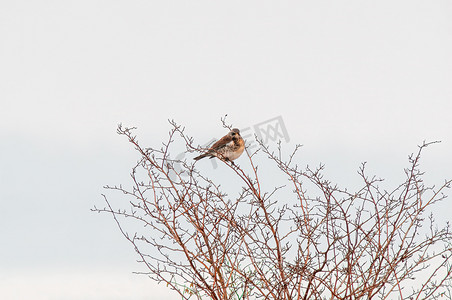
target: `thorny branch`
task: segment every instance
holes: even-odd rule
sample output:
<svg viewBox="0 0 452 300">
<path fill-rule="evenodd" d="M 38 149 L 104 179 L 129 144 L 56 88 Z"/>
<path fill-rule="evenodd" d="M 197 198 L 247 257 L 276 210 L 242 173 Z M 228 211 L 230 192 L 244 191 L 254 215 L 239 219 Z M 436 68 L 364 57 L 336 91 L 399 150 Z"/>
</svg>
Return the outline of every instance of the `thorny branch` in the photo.
<svg viewBox="0 0 452 300">
<path fill-rule="evenodd" d="M 419 166 L 422 151 L 432 143 L 423 143 L 416 154 L 410 156 L 405 181 L 391 191 L 381 190 L 379 183 L 383 180 L 368 176 L 363 163 L 358 172 L 363 184 L 355 193 L 342 189 L 324 178 L 324 166 L 302 169 L 294 162 L 299 146 L 284 161 L 280 143 L 276 153 L 259 141 L 260 149 L 252 153 L 246 152 L 247 160 L 241 160 L 247 169 L 222 161 L 230 171 L 228 175 L 238 179 L 242 184 L 228 195 L 221 184 L 208 177 L 208 173 L 199 171 L 192 161 L 171 159 L 171 148 L 176 138 L 184 142 L 187 154 L 202 151 L 184 131 L 182 127 L 170 120 L 172 126 L 168 141 L 159 148 L 144 148 L 138 141 L 133 128 L 118 127 L 118 133 L 126 137 L 141 156 L 131 173 L 132 187 L 106 186 L 108 190 L 120 191 L 129 202 L 120 201 L 114 205 L 105 195 L 106 207 L 92 210 L 110 213 L 123 235 L 133 246 L 146 270 L 145 274 L 178 292 L 183 299 L 325 299 L 438 299 L 442 296 L 451 295 L 452 253 L 452 237 L 449 226 L 438 227 L 432 215 L 425 216 L 437 202 L 446 198 L 445 191 L 450 188 L 451 180 L 436 188 L 425 186 Z M 263 188 L 257 164 L 259 151 L 264 154 L 290 185 Z M 222 121 L 224 128 L 231 128 L 225 123 L 226 115 Z"/>
</svg>

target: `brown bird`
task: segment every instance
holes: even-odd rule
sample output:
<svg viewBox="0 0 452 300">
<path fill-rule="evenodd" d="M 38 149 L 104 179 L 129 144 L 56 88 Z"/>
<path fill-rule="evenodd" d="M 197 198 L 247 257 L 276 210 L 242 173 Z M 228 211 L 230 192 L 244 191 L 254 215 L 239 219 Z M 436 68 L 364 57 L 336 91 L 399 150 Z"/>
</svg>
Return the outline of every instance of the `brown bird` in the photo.
<svg viewBox="0 0 452 300">
<path fill-rule="evenodd" d="M 194 160 L 198 160 L 207 157 L 211 158 L 216 157 L 222 160 L 228 161 L 232 161 L 238 158 L 243 152 L 245 148 L 245 144 L 243 139 L 240 135 L 240 129 L 234 128 L 226 135 L 216 142 L 206 151 L 208 152 L 194 158 Z"/>
</svg>

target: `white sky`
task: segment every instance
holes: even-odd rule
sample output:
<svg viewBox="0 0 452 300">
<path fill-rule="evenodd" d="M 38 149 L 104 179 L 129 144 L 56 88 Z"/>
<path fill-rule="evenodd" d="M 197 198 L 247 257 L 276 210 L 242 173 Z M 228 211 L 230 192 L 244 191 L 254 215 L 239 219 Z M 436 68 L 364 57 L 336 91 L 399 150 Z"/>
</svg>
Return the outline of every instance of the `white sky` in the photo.
<svg viewBox="0 0 452 300">
<path fill-rule="evenodd" d="M 354 177 L 360 162 L 368 161 L 370 169 L 383 177 L 399 178 L 408 156 L 424 140 L 442 140 L 441 144 L 428 149 L 423 160 L 428 182 L 437 183 L 452 176 L 452 119 L 452 1 L 365 1 L 361 0 L 331 1 L 95 1 L 19 1 L 0 1 L 0 227 L 0 294 L 14 299 L 171 299 L 165 288 L 130 273 L 138 269 L 133 251 L 119 234 L 110 218 L 89 212 L 94 204 L 101 205 L 102 185 L 126 182 L 135 157 L 126 142 L 115 134 L 117 123 L 138 127 L 143 140 L 157 147 L 170 129 L 166 119 L 174 119 L 185 126 L 200 144 L 224 133 L 219 118 L 226 114 L 235 127 L 244 128 L 281 115 L 290 136 L 290 148 L 296 143 L 303 144 L 305 159 L 300 164 L 325 162 L 330 176 L 345 184 Z M 449 218 L 451 208 L 450 199 L 438 209 L 438 218 Z"/>
</svg>

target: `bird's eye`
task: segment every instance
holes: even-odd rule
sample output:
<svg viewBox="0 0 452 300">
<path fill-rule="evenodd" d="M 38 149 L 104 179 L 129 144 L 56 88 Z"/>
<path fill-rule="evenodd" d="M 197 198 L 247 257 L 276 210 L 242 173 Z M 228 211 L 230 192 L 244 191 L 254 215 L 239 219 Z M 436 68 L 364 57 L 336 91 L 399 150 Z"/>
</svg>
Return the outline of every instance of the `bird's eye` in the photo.
<svg viewBox="0 0 452 300">
<path fill-rule="evenodd" d="M 233 137 L 235 134 L 235 132 L 232 132 Z"/>
</svg>

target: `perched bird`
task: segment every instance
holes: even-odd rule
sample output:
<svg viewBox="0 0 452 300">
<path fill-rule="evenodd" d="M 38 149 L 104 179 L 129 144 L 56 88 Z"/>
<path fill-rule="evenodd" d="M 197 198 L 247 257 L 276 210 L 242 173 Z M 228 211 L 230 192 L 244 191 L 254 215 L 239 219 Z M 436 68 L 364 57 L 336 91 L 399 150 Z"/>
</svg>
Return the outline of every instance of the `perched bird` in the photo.
<svg viewBox="0 0 452 300">
<path fill-rule="evenodd" d="M 229 161 L 233 162 L 233 160 L 237 159 L 243 152 L 245 148 L 245 144 L 243 139 L 240 135 L 240 129 L 234 128 L 226 135 L 216 142 L 206 151 L 208 152 L 194 158 L 194 160 L 198 160 L 208 156 L 210 158 L 217 157 L 222 160 Z"/>
</svg>

